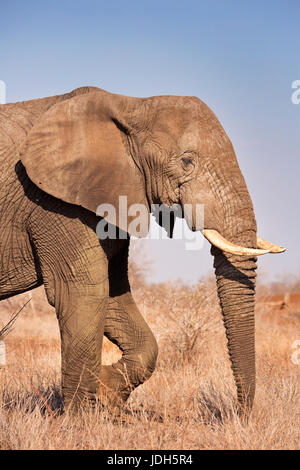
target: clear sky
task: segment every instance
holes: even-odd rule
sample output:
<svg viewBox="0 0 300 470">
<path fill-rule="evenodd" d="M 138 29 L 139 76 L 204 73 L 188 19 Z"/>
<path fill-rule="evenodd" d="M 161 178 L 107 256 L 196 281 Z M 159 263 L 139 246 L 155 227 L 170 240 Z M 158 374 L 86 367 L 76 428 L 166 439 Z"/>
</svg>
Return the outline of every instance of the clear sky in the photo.
<svg viewBox="0 0 300 470">
<path fill-rule="evenodd" d="M 288 252 L 282 255 L 268 255 L 259 259 L 260 270 L 272 280 L 284 273 L 299 272 L 300 252 L 299 182 L 300 164 L 300 106 L 292 103 L 292 82 L 300 79 L 300 0 L 213 0 L 208 2 L 200 0 L 138 0 L 91 0 L 55 1 L 12 0 L 0 3 L 0 80 L 6 81 L 7 101 L 19 101 L 66 92 L 83 85 L 94 85 L 115 93 L 136 96 L 147 96 L 163 94 L 194 95 L 205 101 L 217 115 L 231 139 L 253 200 L 260 236 L 287 246 Z M 150 276 L 153 282 L 181 277 L 187 281 L 196 281 L 199 276 L 212 271 L 212 261 L 207 242 L 200 251 L 185 251 L 183 242 L 172 240 L 142 242 L 150 257 L 155 260 L 155 272 Z"/>
</svg>

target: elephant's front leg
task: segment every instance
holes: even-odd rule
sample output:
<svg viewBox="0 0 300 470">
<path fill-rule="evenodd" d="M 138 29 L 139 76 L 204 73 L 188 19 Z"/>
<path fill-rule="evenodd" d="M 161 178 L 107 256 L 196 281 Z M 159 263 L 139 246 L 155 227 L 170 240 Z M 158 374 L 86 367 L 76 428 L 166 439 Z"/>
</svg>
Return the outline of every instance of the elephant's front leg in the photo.
<svg viewBox="0 0 300 470">
<path fill-rule="evenodd" d="M 104 293 L 101 285 L 85 286 L 84 288 L 76 283 L 70 287 L 70 283 L 68 283 L 66 294 L 62 293 L 60 299 L 60 305 L 57 309 L 61 334 L 62 383 L 62 389 L 65 408 L 70 406 L 76 408 L 88 400 L 89 402 L 95 400 L 101 373 L 101 363 L 102 343 L 104 331 L 104 325 L 107 308 L 107 297 Z M 64 286 L 62 290 L 66 290 Z"/>
<path fill-rule="evenodd" d="M 38 229 L 32 231 L 31 235 L 40 263 L 47 296 L 49 303 L 55 307 L 59 322 L 61 339 L 62 377 L 62 389 L 65 407 L 77 408 L 88 399 L 93 401 L 96 397 L 97 388 L 100 380 L 102 343 L 104 331 L 105 317 L 107 312 L 109 292 L 108 287 L 108 263 L 107 258 L 93 230 L 77 219 L 66 218 L 59 214 L 54 214 L 56 220 L 52 220 L 52 216 L 49 212 L 43 217 L 47 219 L 47 230 L 44 231 L 41 222 Z"/>
<path fill-rule="evenodd" d="M 109 278 L 110 294 L 108 310 L 106 317 L 104 333 L 106 337 L 119 347 L 122 352 L 122 357 L 118 362 L 109 366 L 102 366 L 101 375 L 101 381 L 98 392 L 100 400 L 107 403 L 120 405 L 126 401 L 133 390 L 139 385 L 145 382 L 152 374 L 155 368 L 158 351 L 157 343 L 153 334 L 137 307 L 131 294 L 128 279 L 128 241 L 119 241 L 115 242 L 121 247 L 120 251 L 113 257 L 109 260 Z"/>
</svg>

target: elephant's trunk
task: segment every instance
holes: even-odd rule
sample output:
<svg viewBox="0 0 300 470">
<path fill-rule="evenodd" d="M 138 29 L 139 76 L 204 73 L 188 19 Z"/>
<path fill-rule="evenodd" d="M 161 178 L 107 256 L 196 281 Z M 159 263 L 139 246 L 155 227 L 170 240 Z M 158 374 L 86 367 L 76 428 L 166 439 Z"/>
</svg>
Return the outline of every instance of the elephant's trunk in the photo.
<svg viewBox="0 0 300 470">
<path fill-rule="evenodd" d="M 254 253 L 250 256 L 243 256 L 226 252 L 213 247 L 212 252 L 215 258 L 214 263 L 216 275 L 218 292 L 228 344 L 228 349 L 237 390 L 238 401 L 241 413 L 245 415 L 252 408 L 255 391 L 255 322 L 254 318 L 255 298 L 256 259 Z M 226 239 L 235 244 L 246 248 L 257 249 L 257 235 L 256 222 L 252 202 L 243 178 L 238 167 L 233 165 L 232 172 L 234 177 L 231 181 L 231 190 L 223 202 L 224 223 L 223 234 Z"/>
<path fill-rule="evenodd" d="M 241 257 L 231 257 L 231 259 L 217 249 L 212 248 L 212 252 L 215 257 L 215 265 L 218 291 L 228 343 L 228 348 L 234 377 L 236 382 L 238 399 L 240 411 L 244 414 L 251 409 L 253 403 L 255 391 L 255 329 L 254 314 L 255 274 L 256 264 L 255 259 L 248 259 L 241 260 Z"/>
<path fill-rule="evenodd" d="M 229 353 L 236 385 L 240 409 L 243 413 L 252 407 L 255 390 L 255 354 L 254 319 L 256 261 L 257 249 L 256 222 L 252 203 L 244 180 L 237 163 L 234 152 L 231 145 L 228 151 L 220 154 L 216 166 L 211 165 L 202 178 L 200 173 L 199 180 L 181 189 L 182 205 L 189 203 L 193 205 L 203 202 L 205 212 L 203 233 L 218 233 L 222 235 L 220 239 L 224 241 L 231 251 L 217 244 L 211 238 L 212 252 L 215 258 L 215 267 L 218 291 L 228 343 Z M 193 215 L 190 220 L 186 217 L 188 224 L 195 230 L 200 229 Z"/>
</svg>

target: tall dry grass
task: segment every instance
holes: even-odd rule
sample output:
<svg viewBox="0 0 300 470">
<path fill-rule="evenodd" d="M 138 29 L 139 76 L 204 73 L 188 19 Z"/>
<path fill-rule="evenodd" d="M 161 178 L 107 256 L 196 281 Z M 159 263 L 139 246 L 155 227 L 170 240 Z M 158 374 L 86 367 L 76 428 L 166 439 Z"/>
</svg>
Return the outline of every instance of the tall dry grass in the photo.
<svg viewBox="0 0 300 470">
<path fill-rule="evenodd" d="M 188 287 L 179 283 L 148 286 L 143 283 L 141 269 L 132 264 L 130 270 L 135 298 L 143 314 L 153 329 L 159 344 L 159 356 L 156 370 L 151 379 L 134 391 L 128 403 L 127 410 L 118 415 L 111 409 L 84 410 L 76 416 L 62 412 L 60 385 L 60 344 L 58 327 L 54 310 L 46 303 L 43 288 L 2 302 L 0 306 L 0 318 L 4 323 L 32 295 L 31 300 L 19 317 L 12 332 L 6 338 L 7 366 L 0 370 L 0 449 L 296 449 L 300 448 L 300 400 L 299 389 L 300 367 L 291 361 L 293 341 L 300 339 L 299 316 L 290 311 L 288 315 L 272 311 L 262 304 L 258 305 L 256 316 L 257 364 L 257 390 L 254 408 L 247 426 L 241 423 L 235 412 L 235 389 L 226 348 L 226 341 L 213 280 L 200 281 L 196 286 Z M 103 346 L 103 362 L 108 363 L 118 360 L 119 351 L 106 340 Z"/>
</svg>

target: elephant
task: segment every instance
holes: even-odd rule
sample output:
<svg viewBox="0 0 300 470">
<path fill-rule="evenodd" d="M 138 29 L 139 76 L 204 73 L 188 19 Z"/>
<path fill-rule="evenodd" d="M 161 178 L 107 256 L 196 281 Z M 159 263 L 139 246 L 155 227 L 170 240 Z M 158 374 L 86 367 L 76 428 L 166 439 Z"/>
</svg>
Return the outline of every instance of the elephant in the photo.
<svg viewBox="0 0 300 470">
<path fill-rule="evenodd" d="M 254 210 L 246 184 L 239 167 L 232 144 L 216 116 L 204 102 L 193 96 L 159 96 L 136 98 L 111 93 L 95 87 L 82 87 L 65 94 L 21 102 L 0 105 L 0 153 L 1 169 L 0 209 L 2 232 L 0 243 L 0 301 L 44 284 L 48 304 L 55 307 L 61 335 L 61 360 L 62 392 L 65 407 L 76 409 L 99 402 L 105 406 L 109 403 L 123 406 L 133 390 L 151 376 L 155 369 L 158 351 L 156 339 L 134 302 L 128 278 L 128 253 L 131 234 L 127 224 L 134 219 L 128 214 L 112 221 L 107 216 L 107 223 L 117 229 L 117 237 L 98 238 L 97 231 L 99 220 L 106 220 L 96 212 L 100 204 L 109 204 L 118 209 L 121 196 L 126 196 L 129 205 L 144 205 L 149 216 L 154 205 L 183 207 L 183 216 L 192 231 L 200 230 L 211 244 L 218 293 L 227 339 L 229 354 L 237 392 L 237 403 L 241 414 L 252 408 L 255 390 L 255 346 L 254 315 L 257 255 L 284 252 L 284 248 L 258 237 Z M 120 348 L 123 356 L 116 364 L 101 366 L 101 358 L 103 335 Z M 199 227 L 194 209 L 198 203 L 205 207 L 204 227 Z M 190 205 L 193 209 L 185 214 L 185 205 Z"/>
</svg>

